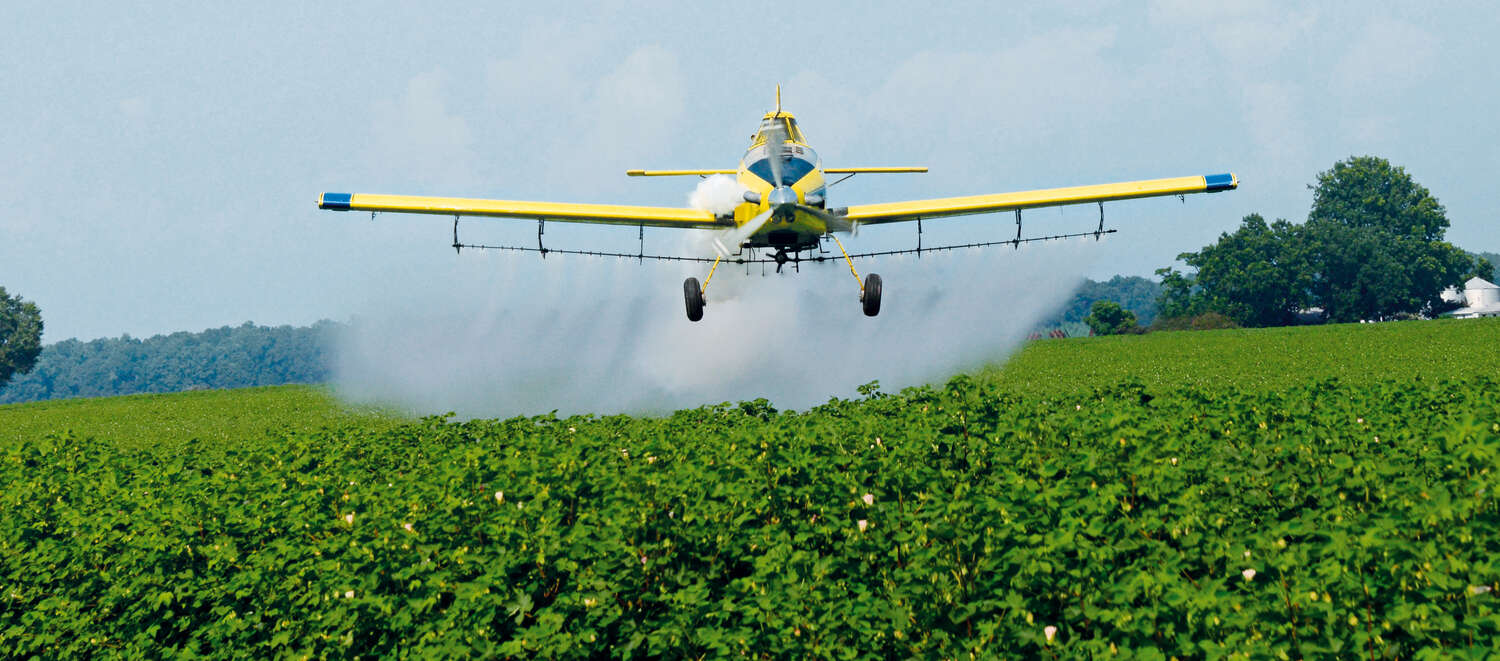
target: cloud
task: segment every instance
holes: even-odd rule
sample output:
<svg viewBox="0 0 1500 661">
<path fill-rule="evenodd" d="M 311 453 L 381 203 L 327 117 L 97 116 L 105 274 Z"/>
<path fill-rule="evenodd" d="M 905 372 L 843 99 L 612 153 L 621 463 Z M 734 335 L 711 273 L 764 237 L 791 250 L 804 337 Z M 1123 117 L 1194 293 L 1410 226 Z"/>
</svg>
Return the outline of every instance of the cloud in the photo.
<svg viewBox="0 0 1500 661">
<path fill-rule="evenodd" d="M 1254 145 L 1261 153 L 1260 160 L 1264 162 L 1301 163 L 1306 161 L 1306 147 L 1308 143 L 1303 114 L 1305 107 L 1297 87 L 1289 84 L 1274 82 L 1245 84 L 1243 91 L 1243 113 Z M 1298 174 L 1305 177 L 1305 173 Z"/>
<path fill-rule="evenodd" d="M 950 181 L 965 188 L 989 186 L 1007 153 L 1077 149 L 1089 140 L 1075 131 L 1082 117 L 1095 115 L 1099 107 L 1128 97 L 1129 77 L 1104 53 L 1115 44 L 1115 28 L 1065 28 L 1027 37 L 999 50 L 929 50 L 912 54 L 894 67 L 884 82 L 864 99 L 866 139 L 875 141 L 896 158 L 941 163 L 945 171 L 955 172 Z"/>
<path fill-rule="evenodd" d="M 446 75 L 438 69 L 409 78 L 403 95 L 394 99 L 378 99 L 372 111 L 372 140 L 369 157 L 372 167 L 404 180 L 417 182 L 435 189 L 459 190 L 476 186 L 480 180 L 472 133 L 467 119 L 449 110 L 446 94 Z"/>
<path fill-rule="evenodd" d="M 151 111 L 151 104 L 149 100 L 140 96 L 134 96 L 120 101 L 118 105 L 120 111 L 126 118 L 135 121 L 143 120 Z"/>
<path fill-rule="evenodd" d="M 594 176 L 623 188 L 622 171 L 650 159 L 670 153 L 670 146 L 680 138 L 685 121 L 686 84 L 675 54 L 659 46 L 649 44 L 628 54 L 618 67 L 604 76 L 594 87 L 590 101 L 582 110 L 583 127 L 575 133 L 592 156 L 590 166 L 577 173 L 580 177 Z"/>
<path fill-rule="evenodd" d="M 1432 34 L 1415 25 L 1386 17 L 1374 17 L 1364 27 L 1345 51 L 1335 67 L 1336 81 L 1346 92 L 1361 96 L 1386 96 L 1399 93 L 1428 77 L 1433 68 L 1438 42 Z"/>
<path fill-rule="evenodd" d="M 1275 0 L 1246 0 L 1230 3 L 1207 3 L 1190 0 L 1152 0 L 1149 13 L 1152 22 L 1170 29 L 1187 29 L 1209 44 L 1224 57 L 1241 69 L 1276 59 L 1298 48 L 1318 25 L 1320 13 L 1315 9 Z"/>
</svg>

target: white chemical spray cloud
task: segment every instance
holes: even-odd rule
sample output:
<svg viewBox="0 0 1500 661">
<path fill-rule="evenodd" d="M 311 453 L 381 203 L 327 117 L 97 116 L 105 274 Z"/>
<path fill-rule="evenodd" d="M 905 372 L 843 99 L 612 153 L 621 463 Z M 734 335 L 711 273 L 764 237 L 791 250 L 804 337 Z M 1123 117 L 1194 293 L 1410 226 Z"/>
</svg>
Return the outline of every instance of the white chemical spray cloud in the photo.
<svg viewBox="0 0 1500 661">
<path fill-rule="evenodd" d="M 510 255 L 475 260 L 472 270 L 486 276 L 461 278 L 419 299 L 384 301 L 356 317 L 337 347 L 335 379 L 340 394 L 351 400 L 398 406 L 422 414 L 453 411 L 464 417 L 503 417 L 544 413 L 659 413 L 711 403 L 767 397 L 777 407 L 802 409 L 838 397 L 852 397 L 859 385 L 878 379 L 884 391 L 941 380 L 959 371 L 1004 360 L 1041 318 L 1059 308 L 1082 279 L 1085 259 L 1096 247 L 1076 241 L 1037 245 L 1020 251 L 984 250 L 860 262 L 885 280 L 880 316 L 864 317 L 858 299 L 858 285 L 842 262 L 804 265 L 799 273 L 774 274 L 774 267 L 721 265 L 709 285 L 704 319 L 696 324 L 685 319 L 681 283 L 684 276 L 704 277 L 700 267 L 602 258 L 527 260 Z"/>
<path fill-rule="evenodd" d="M 689 206 L 695 209 L 710 211 L 717 216 L 732 213 L 737 205 L 744 203 L 743 194 L 748 191 L 733 175 L 715 174 L 700 180 L 695 189 L 688 196 Z"/>
</svg>

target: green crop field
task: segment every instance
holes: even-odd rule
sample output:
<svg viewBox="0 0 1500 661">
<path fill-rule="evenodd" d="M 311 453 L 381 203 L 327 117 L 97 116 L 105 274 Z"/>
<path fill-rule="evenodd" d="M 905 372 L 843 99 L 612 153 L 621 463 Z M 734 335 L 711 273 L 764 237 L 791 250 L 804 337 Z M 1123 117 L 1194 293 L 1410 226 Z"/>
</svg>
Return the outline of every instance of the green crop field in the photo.
<svg viewBox="0 0 1500 661">
<path fill-rule="evenodd" d="M 322 428 L 335 423 L 354 423 L 380 429 L 403 422 L 396 414 L 368 407 L 350 407 L 339 403 L 325 389 L 311 386 L 278 386 L 223 390 L 212 390 L 167 394 L 149 394 L 107 398 L 59 400 L 0 406 L 0 445 L 55 433 L 106 439 L 127 447 L 171 448 L 193 439 L 216 446 Z"/>
<path fill-rule="evenodd" d="M 1499 321 L 1484 320 L 1187 333 L 1035 342 L 1008 363 L 939 385 L 841 400 L 803 412 L 780 412 L 764 401 L 704 406 L 657 418 L 552 416 L 495 421 L 406 420 L 338 405 L 316 388 L 274 389 L 0 407 L 0 655 L 15 657 L 312 656 L 977 658 L 1046 656 L 1124 658 L 1485 658 L 1500 652 L 1500 515 L 1494 489 L 1500 440 Z"/>
<path fill-rule="evenodd" d="M 1154 388 L 1199 387 L 1283 388 L 1333 378 L 1346 383 L 1367 384 L 1389 379 L 1451 379 L 1475 376 L 1500 376 L 1500 318 L 1206 331 L 1189 331 L 1032 342 L 1010 362 L 979 372 L 980 381 L 1010 391 L 1041 395 L 1066 392 L 1085 392 L 1094 387 L 1130 379 Z"/>
</svg>

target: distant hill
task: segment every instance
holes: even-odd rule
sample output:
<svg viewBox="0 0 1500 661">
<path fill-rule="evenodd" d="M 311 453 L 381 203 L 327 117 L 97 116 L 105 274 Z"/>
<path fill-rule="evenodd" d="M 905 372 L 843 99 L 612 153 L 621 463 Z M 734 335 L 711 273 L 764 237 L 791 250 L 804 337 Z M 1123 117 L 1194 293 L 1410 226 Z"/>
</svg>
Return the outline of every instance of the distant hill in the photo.
<svg viewBox="0 0 1500 661">
<path fill-rule="evenodd" d="M 324 320 L 309 327 L 243 325 L 206 330 L 198 333 L 180 332 L 141 340 L 127 336 L 83 342 L 71 339 L 45 346 L 33 370 L 0 388 L 0 404 L 78 397 L 92 397 L 302 383 L 327 382 L 333 337 L 342 325 Z"/>
<path fill-rule="evenodd" d="M 1500 282 L 1500 254 L 1494 253 L 1479 252 L 1477 253 L 1470 253 L 1476 256 L 1487 260 L 1492 265 L 1492 271 L 1487 279 L 1493 282 Z"/>
<path fill-rule="evenodd" d="M 1118 303 L 1124 308 L 1134 312 L 1139 324 L 1149 326 L 1158 314 L 1157 300 L 1162 290 L 1161 284 L 1147 278 L 1136 276 L 1115 276 L 1106 281 L 1085 280 L 1084 284 L 1073 294 L 1056 314 L 1038 324 L 1038 329 L 1070 328 L 1082 325 L 1095 301 L 1106 300 Z"/>
</svg>

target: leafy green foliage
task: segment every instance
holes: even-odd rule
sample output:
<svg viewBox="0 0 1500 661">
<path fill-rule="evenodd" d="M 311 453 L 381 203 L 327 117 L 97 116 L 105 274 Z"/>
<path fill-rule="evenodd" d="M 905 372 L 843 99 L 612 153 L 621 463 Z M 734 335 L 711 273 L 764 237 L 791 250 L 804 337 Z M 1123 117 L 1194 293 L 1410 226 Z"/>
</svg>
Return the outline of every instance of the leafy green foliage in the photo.
<svg viewBox="0 0 1500 661">
<path fill-rule="evenodd" d="M 1090 315 L 1084 320 L 1095 335 L 1111 335 L 1128 333 L 1140 331 L 1135 315 L 1131 312 L 1122 308 L 1118 303 L 1100 300 L 1095 302 L 1092 306 Z"/>
<path fill-rule="evenodd" d="M 39 310 L 35 304 L 9 294 L 0 286 L 0 389 L 17 373 L 24 374 L 31 370 L 41 349 L 40 340 L 43 329 L 43 323 Z"/>
<path fill-rule="evenodd" d="M 1426 648 L 1489 650 L 1500 631 L 1493 590 L 1500 576 L 1490 549 L 1500 540 L 1493 466 L 1500 446 L 1493 380 L 1353 387 L 1329 381 L 1279 392 L 1187 389 L 1167 394 L 1127 383 L 1064 399 L 1007 395 L 960 377 L 941 389 L 921 388 L 861 402 L 836 401 L 800 415 L 714 405 L 661 419 L 544 417 L 454 424 L 437 418 L 383 432 L 350 427 L 269 438 L 231 453 L 132 451 L 71 435 L 22 441 L 0 458 L 7 485 L 0 521 L 5 607 L 0 612 L 0 647 L 16 655 L 79 656 L 115 651 L 193 656 L 232 648 L 257 655 L 365 656 L 419 649 L 436 655 L 609 656 L 964 656 L 998 647 L 1035 657 L 1051 647 L 1072 656 L 1151 650 L 1170 655 L 1412 655 Z"/>
<path fill-rule="evenodd" d="M 1497 651 L 1500 519 L 1495 490 L 1500 414 L 1495 380 L 1435 363 L 1401 365 L 1405 350 L 1430 354 L 1495 332 L 1500 324 L 1480 320 L 1108 337 L 1032 343 L 1015 374 L 970 376 L 890 395 L 867 383 L 857 401 L 835 400 L 806 412 L 780 412 L 764 400 L 702 407 L 659 418 L 547 416 L 458 423 L 436 417 L 400 425 L 334 419 L 326 429 L 248 429 L 239 441 L 194 441 L 156 447 L 70 433 L 35 435 L 0 447 L 0 654 L 16 657 L 247 655 L 252 657 L 355 656 L 945 658 L 994 655 L 1087 657 L 1414 658 L 1433 651 L 1478 658 Z M 1227 362 L 1222 373 L 1184 381 L 1166 354 L 1192 367 Z M 1274 360 L 1286 352 L 1313 372 L 1299 375 Z M 1474 369 L 1493 375 L 1498 358 L 1480 359 Z M 1356 354 L 1373 364 L 1346 371 Z"/>
<path fill-rule="evenodd" d="M 1052 317 L 1038 324 L 1039 328 L 1067 327 L 1072 324 L 1083 324 L 1096 301 L 1105 300 L 1116 302 L 1123 308 L 1134 313 L 1140 323 L 1150 325 L 1158 314 L 1157 300 L 1162 292 L 1162 285 L 1145 277 L 1116 275 L 1105 281 L 1085 280 L 1073 294 L 1066 304 Z"/>
<path fill-rule="evenodd" d="M 1476 261 L 1451 244 L 1333 224 L 1314 224 L 1310 221 L 1306 228 L 1312 242 L 1318 246 L 1314 283 L 1310 290 L 1314 300 L 1322 307 L 1327 318 L 1334 321 L 1347 322 L 1365 319 L 1379 320 L 1426 312 L 1441 305 L 1440 294 L 1447 287 L 1460 285 L 1479 270 Z"/>
<path fill-rule="evenodd" d="M 172 450 L 192 441 L 199 441 L 199 447 L 232 447 L 248 439 L 258 439 L 293 431 L 312 431 L 338 424 L 359 425 L 376 431 L 410 421 L 396 412 L 370 407 L 353 407 L 340 403 L 325 388 L 301 385 L 286 386 L 123 396 L 110 398 L 57 400 L 0 406 L 0 445 L 62 433 L 107 439 L 124 447 Z"/>
<path fill-rule="evenodd" d="M 1240 228 L 1199 251 L 1178 256 L 1196 272 L 1187 275 L 1170 268 L 1156 271 L 1163 278 L 1162 315 L 1187 318 L 1209 311 L 1220 312 L 1245 327 L 1295 324 L 1298 310 L 1318 306 L 1328 320 L 1339 322 L 1391 319 L 1430 314 L 1441 308 L 1440 292 L 1490 268 L 1442 239 L 1449 224 L 1443 208 L 1427 189 L 1414 181 L 1403 169 L 1375 156 L 1362 156 L 1341 161 L 1317 176 L 1313 206 L 1306 223 L 1299 226 L 1280 220 L 1268 225 L 1258 213 L 1245 217 Z"/>
<path fill-rule="evenodd" d="M 1470 254 L 1474 257 L 1485 262 L 1481 266 L 1481 272 L 1477 274 L 1480 278 L 1493 282 L 1500 281 L 1500 254 L 1484 252 Z"/>
<path fill-rule="evenodd" d="M 45 346 L 33 372 L 0 389 L 0 404 L 74 397 L 95 397 L 145 393 L 321 382 L 328 380 L 332 340 L 340 325 L 326 321 L 307 327 L 264 327 L 251 324 L 207 330 L 199 333 L 180 332 L 141 340 L 126 336 L 82 342 L 73 339 Z"/>
<path fill-rule="evenodd" d="M 1427 241 L 1440 241 L 1449 225 L 1444 208 L 1427 188 L 1419 184 L 1401 167 L 1375 156 L 1357 156 L 1335 163 L 1332 168 L 1318 174 L 1316 184 L 1310 186 L 1314 200 L 1308 218 L 1310 224 L 1337 226 L 1354 230 L 1362 230 L 1392 237 L 1409 237 Z"/>
<path fill-rule="evenodd" d="M 1297 387 L 1329 377 L 1353 385 L 1371 385 L 1386 379 L 1405 380 L 1478 377 L 1500 375 L 1500 352 L 1483 350 L 1500 336 L 1500 318 L 1219 330 L 1200 332 L 1155 332 L 1144 335 L 1078 338 L 1061 341 L 1032 342 L 1001 366 L 987 368 L 974 375 L 980 382 L 1003 390 L 1036 396 L 1085 393 L 1094 388 L 1125 381 L 1138 382 L 1155 391 L 1187 386 L 1214 389 L 1232 387 L 1249 390 L 1275 390 Z"/>
<path fill-rule="evenodd" d="M 1217 312 L 1207 311 L 1192 316 L 1160 317 L 1150 326 L 1150 331 L 1214 330 L 1237 328 L 1241 327 L 1231 319 Z"/>
<path fill-rule="evenodd" d="M 1294 324 L 1298 311 L 1309 304 L 1312 279 L 1305 242 L 1298 227 L 1282 220 L 1269 224 L 1257 213 L 1243 218 L 1241 227 L 1232 234 L 1222 234 L 1219 241 L 1195 253 L 1184 253 L 1178 257 L 1197 272 L 1191 279 L 1169 268 L 1157 271 L 1163 278 L 1164 289 L 1162 306 L 1168 316 L 1193 316 L 1210 310 L 1220 312 L 1242 326 L 1276 326 Z"/>
</svg>

